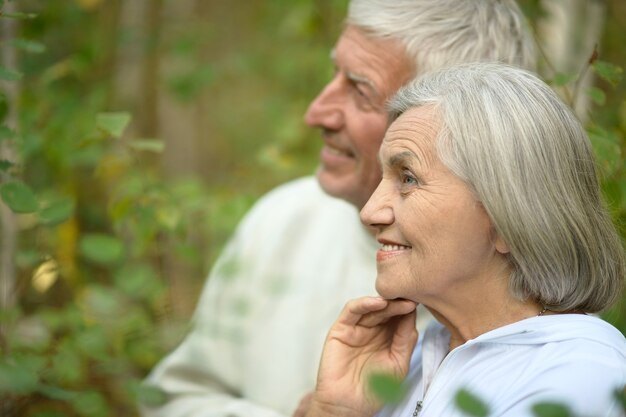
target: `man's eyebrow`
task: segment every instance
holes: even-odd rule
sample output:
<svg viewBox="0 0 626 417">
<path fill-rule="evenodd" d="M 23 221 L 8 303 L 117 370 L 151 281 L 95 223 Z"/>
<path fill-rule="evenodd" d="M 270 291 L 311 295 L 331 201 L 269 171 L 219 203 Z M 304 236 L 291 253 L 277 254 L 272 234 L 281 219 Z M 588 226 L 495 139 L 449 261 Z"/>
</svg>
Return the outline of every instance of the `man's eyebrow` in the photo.
<svg viewBox="0 0 626 417">
<path fill-rule="evenodd" d="M 373 93 L 378 96 L 379 94 L 377 89 L 375 85 L 371 80 L 367 78 L 349 71 L 345 71 L 346 75 L 347 78 L 353 82 L 359 84 L 363 84 L 367 86 L 372 92 Z"/>
<path fill-rule="evenodd" d="M 375 84 L 369 79 L 363 76 L 357 74 L 353 72 L 345 70 L 345 74 L 348 79 L 354 83 L 366 85 L 369 90 L 376 96 L 381 96 Z M 332 48 L 329 55 L 331 61 L 337 66 L 336 59 L 336 49 Z"/>
</svg>

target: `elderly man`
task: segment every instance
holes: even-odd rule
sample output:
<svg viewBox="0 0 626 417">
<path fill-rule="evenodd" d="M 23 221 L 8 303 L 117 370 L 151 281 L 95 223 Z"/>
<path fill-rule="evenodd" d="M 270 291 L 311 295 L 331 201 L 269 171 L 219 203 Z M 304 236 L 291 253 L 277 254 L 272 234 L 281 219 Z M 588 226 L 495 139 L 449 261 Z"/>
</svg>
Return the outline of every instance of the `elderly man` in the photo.
<svg viewBox="0 0 626 417">
<path fill-rule="evenodd" d="M 388 123 L 385 103 L 402 85 L 420 73 L 456 63 L 483 60 L 495 60 L 526 67 L 532 64 L 532 48 L 522 14 L 512 0 L 351 0 L 345 27 L 331 54 L 335 75 L 310 105 L 305 116 L 306 124 L 321 129 L 323 145 L 316 176 L 296 180 L 275 189 L 261 199 L 242 221 L 211 272 L 195 313 L 192 329 L 182 344 L 153 370 L 146 382 L 166 392 L 165 404 L 142 407 L 145 416 L 281 416 L 293 413 L 303 395 L 312 390 L 325 335 L 347 299 L 374 293 L 376 240 L 359 221 L 359 212 L 382 178 L 376 156 Z M 417 323 L 420 328 L 428 318 L 425 314 Z"/>
</svg>

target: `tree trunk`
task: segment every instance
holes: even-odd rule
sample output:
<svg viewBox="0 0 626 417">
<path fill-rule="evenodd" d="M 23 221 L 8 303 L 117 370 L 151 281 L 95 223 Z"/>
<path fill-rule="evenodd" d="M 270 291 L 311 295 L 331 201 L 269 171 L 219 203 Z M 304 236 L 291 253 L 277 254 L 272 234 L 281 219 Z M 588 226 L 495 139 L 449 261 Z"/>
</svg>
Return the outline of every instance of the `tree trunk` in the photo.
<svg viewBox="0 0 626 417">
<path fill-rule="evenodd" d="M 15 259 L 17 243 L 17 233 L 16 216 L 4 203 L 0 201 L 1 231 L 0 264 L 0 307 L 4 310 L 11 307 L 15 304 L 15 290 L 16 276 Z M 18 118 L 17 100 L 19 92 L 19 81 L 5 81 L 3 87 L 8 105 L 8 112 L 5 123 L 10 129 L 17 130 Z M 18 62 L 17 51 L 13 46 L 2 45 L 2 66 L 12 70 L 18 70 Z M 3 43 L 10 39 L 16 39 L 18 20 L 2 18 L 2 39 Z M 17 156 L 12 141 L 5 140 L 0 143 L 0 159 L 7 160 L 13 163 L 17 163 Z M 3 11 L 10 14 L 15 12 L 15 2 L 5 2 Z M 6 174 L 2 173 L 2 181 L 6 180 Z"/>
<path fill-rule="evenodd" d="M 588 61 L 600 39 L 604 23 L 606 10 L 605 2 L 598 0 L 542 0 L 542 4 L 547 13 L 547 17 L 540 22 L 539 31 L 544 52 L 554 71 L 567 74 L 575 74 L 581 78 L 577 80 L 576 87 L 570 86 L 564 97 L 572 106 L 581 120 L 586 121 L 590 104 L 589 97 L 586 93 L 593 83 L 593 73 L 587 70 Z M 555 74 L 546 74 L 549 78 Z"/>
</svg>

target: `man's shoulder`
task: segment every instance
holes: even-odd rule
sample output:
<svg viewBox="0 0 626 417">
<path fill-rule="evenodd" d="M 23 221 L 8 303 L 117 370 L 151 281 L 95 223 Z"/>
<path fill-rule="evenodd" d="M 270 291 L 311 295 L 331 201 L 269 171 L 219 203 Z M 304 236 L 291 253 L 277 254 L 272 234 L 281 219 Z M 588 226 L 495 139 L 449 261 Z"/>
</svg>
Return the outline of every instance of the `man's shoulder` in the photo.
<svg viewBox="0 0 626 417">
<path fill-rule="evenodd" d="M 286 200 L 303 201 L 310 201 L 343 202 L 343 201 L 330 196 L 322 190 L 317 180 L 314 176 L 306 176 L 289 181 L 278 186 L 271 190 L 260 198 L 259 202 L 268 201 L 279 201 L 281 202 Z"/>
<path fill-rule="evenodd" d="M 347 216 L 352 217 L 358 214 L 356 208 L 350 204 L 340 199 L 330 196 L 323 191 L 315 177 L 310 176 L 300 178 L 290 181 L 275 188 L 260 198 L 250 211 L 249 215 L 259 215 L 264 217 L 269 215 L 287 218 L 305 213 L 320 215 L 331 213 L 333 217 Z"/>
</svg>

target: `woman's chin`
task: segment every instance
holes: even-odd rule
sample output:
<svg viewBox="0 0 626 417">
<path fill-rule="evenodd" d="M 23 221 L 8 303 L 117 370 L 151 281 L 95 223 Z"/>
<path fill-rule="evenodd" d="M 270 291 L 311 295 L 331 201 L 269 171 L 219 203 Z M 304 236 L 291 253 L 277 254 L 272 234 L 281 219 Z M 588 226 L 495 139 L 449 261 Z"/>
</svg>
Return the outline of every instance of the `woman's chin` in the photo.
<svg viewBox="0 0 626 417">
<path fill-rule="evenodd" d="M 386 299 L 392 299 L 399 298 L 399 296 L 396 291 L 393 291 L 393 289 L 388 287 L 381 283 L 377 279 L 375 287 L 377 293 L 382 297 Z"/>
</svg>

